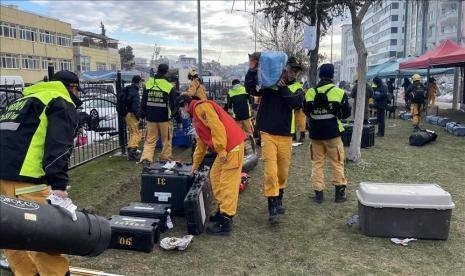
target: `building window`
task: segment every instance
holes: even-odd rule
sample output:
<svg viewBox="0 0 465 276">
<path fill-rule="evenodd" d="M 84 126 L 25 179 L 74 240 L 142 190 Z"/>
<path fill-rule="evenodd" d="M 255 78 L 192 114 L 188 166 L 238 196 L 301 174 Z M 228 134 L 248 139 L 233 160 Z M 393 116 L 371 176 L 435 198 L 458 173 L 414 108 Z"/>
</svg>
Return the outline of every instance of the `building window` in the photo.
<svg viewBox="0 0 465 276">
<path fill-rule="evenodd" d="M 56 60 L 49 58 L 47 58 L 43 57 L 42 60 L 42 69 L 44 70 L 48 70 L 48 67 L 51 62 L 51 67 L 52 65 L 54 69 L 58 69 L 56 64 Z"/>
<path fill-rule="evenodd" d="M 90 57 L 88 56 L 81 56 L 81 72 L 91 71 L 89 70 L 91 70 L 90 63 Z"/>
<path fill-rule="evenodd" d="M 69 60 L 61 60 L 59 61 L 60 69 L 61 70 L 71 70 L 71 61 Z"/>
<path fill-rule="evenodd" d="M 71 45 L 71 38 L 69 36 L 62 34 L 57 34 L 57 45 L 58 45 L 66 47 L 70 47 Z"/>
<path fill-rule="evenodd" d="M 116 64 L 111 64 L 111 70 L 116 70 Z"/>
<path fill-rule="evenodd" d="M 398 21 L 398 15 L 392 15 L 391 17 L 391 21 Z"/>
<path fill-rule="evenodd" d="M 106 64 L 104 63 L 99 63 L 95 64 L 97 65 L 97 71 L 106 70 Z"/>
<path fill-rule="evenodd" d="M 391 27 L 391 33 L 397 33 L 398 32 L 398 28 L 396 27 Z"/>
<path fill-rule="evenodd" d="M 40 30 L 40 42 L 48 44 L 56 44 L 56 35 L 53 33 L 48 31 Z"/>
<path fill-rule="evenodd" d="M 28 27 L 20 26 L 19 29 L 20 35 L 20 39 L 25 40 L 32 41 L 36 41 L 37 39 L 36 29 Z"/>
<path fill-rule="evenodd" d="M 0 22 L 0 36 L 12 38 L 17 38 L 17 31 L 16 26 L 8 23 L 2 22 Z"/>
<path fill-rule="evenodd" d="M 399 3 L 392 3 L 391 7 L 393 8 L 391 9 L 398 9 L 399 7 Z"/>
<path fill-rule="evenodd" d="M 22 69 L 37 70 L 41 68 L 39 67 L 40 61 L 39 57 L 31 56 L 23 56 L 22 59 L 22 66 L 21 64 Z"/>
<path fill-rule="evenodd" d="M 391 39 L 390 41 L 390 45 L 397 45 L 397 40 L 395 39 Z"/>
<path fill-rule="evenodd" d="M 0 64 L 1 68 L 10 69 L 18 69 L 19 67 L 19 63 L 18 59 L 19 59 L 18 55 L 8 54 L 1 54 L 0 56 L 1 62 Z"/>
</svg>

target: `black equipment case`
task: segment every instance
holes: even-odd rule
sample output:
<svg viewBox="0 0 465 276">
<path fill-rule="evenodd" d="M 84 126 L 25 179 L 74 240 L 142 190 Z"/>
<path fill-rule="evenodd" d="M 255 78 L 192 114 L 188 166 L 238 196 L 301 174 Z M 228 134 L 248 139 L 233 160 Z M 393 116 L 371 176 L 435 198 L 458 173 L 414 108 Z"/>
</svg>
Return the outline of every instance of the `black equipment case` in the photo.
<svg viewBox="0 0 465 276">
<path fill-rule="evenodd" d="M 69 212 L 62 208 L 57 206 L 46 204 L 40 204 L 15 198 L 6 197 L 0 194 L 0 248 L 5 249 L 50 252 L 60 253 L 72 255 L 87 256 L 97 256 L 106 250 L 110 242 L 111 236 L 111 231 L 110 224 L 106 218 L 83 212 L 76 211 L 77 221 L 73 221 Z"/>
<path fill-rule="evenodd" d="M 367 148 L 371 147 L 375 145 L 375 126 L 370 124 L 363 126 L 361 145 L 361 148 Z M 349 147 L 350 146 L 353 130 L 353 124 L 344 124 L 344 128 L 345 130 L 342 135 L 342 140 L 345 147 Z"/>
<path fill-rule="evenodd" d="M 187 224 L 187 232 L 190 234 L 196 235 L 200 234 L 204 231 L 209 215 L 210 206 L 212 198 L 211 187 L 208 172 L 208 168 L 204 170 L 199 172 L 194 181 L 194 183 L 190 189 L 184 200 L 184 205 L 185 213 Z"/>
<path fill-rule="evenodd" d="M 141 202 L 148 203 L 170 204 L 172 207 L 172 214 L 181 216 L 184 215 L 184 205 L 183 201 L 193 182 L 192 169 L 192 163 L 179 163 L 172 169 L 164 169 L 163 167 L 165 163 L 161 162 L 155 162 L 152 167 L 143 170 L 141 177 Z"/>
<path fill-rule="evenodd" d="M 156 219 L 122 216 L 115 215 L 111 217 L 110 221 L 112 234 L 110 248 L 115 249 L 131 250 L 135 251 L 150 252 L 153 250 L 154 244 L 159 241 L 159 226 L 160 220 Z"/>
<path fill-rule="evenodd" d="M 407 238 L 434 239 L 446 240 L 448 237 L 452 210 L 455 206 L 451 199 L 451 195 L 436 184 L 405 184 L 383 183 L 361 183 L 357 191 L 359 219 L 361 232 L 368 236 Z"/>
<path fill-rule="evenodd" d="M 413 132 L 409 137 L 409 144 L 413 146 L 422 146 L 431 142 L 436 141 L 437 137 L 437 135 L 434 131 L 430 130 L 418 130 L 420 131 Z"/>
<path fill-rule="evenodd" d="M 121 208 L 119 214 L 122 216 L 138 217 L 160 219 L 160 227 L 159 225 L 160 232 L 164 232 L 167 227 L 166 222 L 167 224 L 167 219 L 171 212 L 171 208 L 172 208 L 170 204 L 144 203 L 134 202 L 130 202 L 127 206 Z"/>
</svg>

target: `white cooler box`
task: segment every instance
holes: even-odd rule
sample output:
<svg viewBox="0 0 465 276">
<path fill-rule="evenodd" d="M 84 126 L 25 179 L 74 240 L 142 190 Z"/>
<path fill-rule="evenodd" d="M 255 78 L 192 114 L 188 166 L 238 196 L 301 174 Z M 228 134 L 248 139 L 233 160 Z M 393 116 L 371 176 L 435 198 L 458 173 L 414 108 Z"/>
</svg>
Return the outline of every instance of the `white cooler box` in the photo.
<svg viewBox="0 0 465 276">
<path fill-rule="evenodd" d="M 362 233 L 368 236 L 405 238 L 438 239 L 445 240 L 448 238 L 450 222 L 452 210 L 455 206 L 451 199 L 451 195 L 436 184 L 406 184 L 384 183 L 376 183 L 362 182 L 356 192 L 358 200 L 358 207 L 360 226 Z"/>
</svg>

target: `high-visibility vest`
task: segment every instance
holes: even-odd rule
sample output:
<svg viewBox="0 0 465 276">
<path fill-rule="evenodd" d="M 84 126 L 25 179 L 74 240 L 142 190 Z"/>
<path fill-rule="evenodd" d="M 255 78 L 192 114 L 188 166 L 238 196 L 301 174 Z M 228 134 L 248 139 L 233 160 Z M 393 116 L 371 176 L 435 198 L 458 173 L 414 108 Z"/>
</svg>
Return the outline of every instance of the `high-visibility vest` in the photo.
<svg viewBox="0 0 465 276">
<path fill-rule="evenodd" d="M 168 112 L 168 117 L 172 116 L 171 115 L 171 110 L 169 104 L 169 96 L 174 86 L 169 82 L 165 79 L 155 79 L 152 77 L 146 82 L 145 87 L 148 93 L 147 102 L 147 107 L 154 107 L 167 108 Z"/>
</svg>

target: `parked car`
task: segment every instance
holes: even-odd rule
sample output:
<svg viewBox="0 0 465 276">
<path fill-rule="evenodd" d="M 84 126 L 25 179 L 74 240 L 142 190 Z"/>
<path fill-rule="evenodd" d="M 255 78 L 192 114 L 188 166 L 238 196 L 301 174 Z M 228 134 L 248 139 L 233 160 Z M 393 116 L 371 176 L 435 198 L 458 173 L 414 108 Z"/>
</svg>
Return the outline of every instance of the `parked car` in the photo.
<svg viewBox="0 0 465 276">
<path fill-rule="evenodd" d="M 99 132 L 118 132 L 118 117 L 116 109 L 116 101 L 112 98 L 92 98 L 90 99 L 85 99 L 82 106 L 79 109 L 78 115 L 81 126 L 88 130 Z"/>
</svg>

